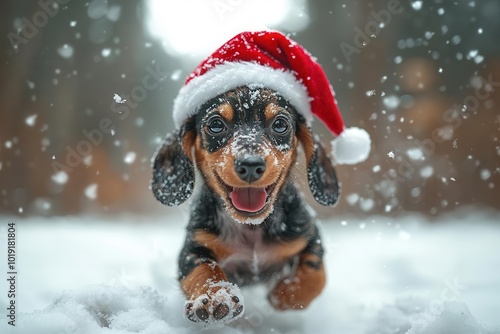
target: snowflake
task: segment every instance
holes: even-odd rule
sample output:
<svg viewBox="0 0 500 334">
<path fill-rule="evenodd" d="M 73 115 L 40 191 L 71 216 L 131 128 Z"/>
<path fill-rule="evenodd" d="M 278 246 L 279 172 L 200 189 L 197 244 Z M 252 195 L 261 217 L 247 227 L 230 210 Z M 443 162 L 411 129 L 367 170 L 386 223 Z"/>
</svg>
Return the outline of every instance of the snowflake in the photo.
<svg viewBox="0 0 500 334">
<path fill-rule="evenodd" d="M 126 99 L 121 99 L 123 98 L 119 95 L 115 93 L 113 97 L 114 101 L 117 103 L 125 103 L 126 101 Z"/>
</svg>

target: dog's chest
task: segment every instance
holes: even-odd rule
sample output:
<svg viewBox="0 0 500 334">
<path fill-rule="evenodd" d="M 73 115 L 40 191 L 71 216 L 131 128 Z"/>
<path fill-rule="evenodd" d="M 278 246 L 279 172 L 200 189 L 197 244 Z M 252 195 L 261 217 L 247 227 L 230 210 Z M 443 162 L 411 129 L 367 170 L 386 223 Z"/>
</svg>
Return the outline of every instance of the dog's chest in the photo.
<svg viewBox="0 0 500 334">
<path fill-rule="evenodd" d="M 276 256 L 276 244 L 265 240 L 262 228 L 250 229 L 245 226 L 238 226 L 232 228 L 225 237 L 225 242 L 231 250 L 230 255 L 223 259 L 219 263 L 226 273 L 231 274 L 231 273 L 244 272 L 258 278 L 262 273 L 268 272 L 270 268 L 275 267 L 278 263 Z"/>
</svg>

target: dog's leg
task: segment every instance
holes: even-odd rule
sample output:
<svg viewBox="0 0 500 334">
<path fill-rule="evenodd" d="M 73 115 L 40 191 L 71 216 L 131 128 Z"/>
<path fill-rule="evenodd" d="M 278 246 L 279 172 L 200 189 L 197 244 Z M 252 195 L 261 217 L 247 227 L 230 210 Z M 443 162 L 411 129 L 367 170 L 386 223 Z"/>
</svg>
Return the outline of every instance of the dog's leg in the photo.
<svg viewBox="0 0 500 334">
<path fill-rule="evenodd" d="M 180 268 L 180 280 L 181 286 L 187 298 L 185 305 L 185 314 L 188 319 L 195 322 L 204 322 L 214 324 L 218 323 L 223 324 L 229 323 L 239 317 L 243 314 L 243 298 L 239 288 L 228 281 L 226 275 L 217 263 L 210 249 L 197 243 L 192 240 L 188 240 L 182 252 L 179 260 Z"/>
<path fill-rule="evenodd" d="M 308 245 L 299 255 L 299 262 L 296 272 L 290 276 L 286 277 L 279 281 L 269 295 L 269 300 L 273 307 L 278 310 L 301 309 L 305 308 L 318 296 L 325 286 L 326 280 L 325 272 L 322 259 L 323 255 L 323 250 L 320 238 L 316 228 L 315 236 L 310 241 Z"/>
</svg>

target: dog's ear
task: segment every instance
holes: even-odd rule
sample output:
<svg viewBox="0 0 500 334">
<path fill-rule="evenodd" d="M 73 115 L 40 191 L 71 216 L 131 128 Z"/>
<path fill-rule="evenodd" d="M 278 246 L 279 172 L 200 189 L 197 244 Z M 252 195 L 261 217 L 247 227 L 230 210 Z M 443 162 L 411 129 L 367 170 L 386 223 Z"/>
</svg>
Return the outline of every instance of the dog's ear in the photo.
<svg viewBox="0 0 500 334">
<path fill-rule="evenodd" d="M 318 138 L 314 138 L 310 128 L 303 120 L 300 120 L 297 129 L 297 137 L 301 142 L 305 153 L 307 166 L 308 178 L 308 182 L 313 196 L 318 203 L 325 206 L 331 206 L 335 205 L 339 197 L 339 186 L 334 168 L 331 161 L 327 155 L 325 149 Z"/>
<path fill-rule="evenodd" d="M 194 127 L 194 119 L 188 119 L 181 128 L 170 134 L 169 133 L 158 148 L 152 161 L 153 174 L 151 184 L 151 189 L 157 200 L 163 204 L 170 206 L 176 206 L 181 204 L 187 200 L 192 194 L 194 189 L 195 173 L 191 152 L 192 147 L 194 143 L 196 135 Z"/>
</svg>

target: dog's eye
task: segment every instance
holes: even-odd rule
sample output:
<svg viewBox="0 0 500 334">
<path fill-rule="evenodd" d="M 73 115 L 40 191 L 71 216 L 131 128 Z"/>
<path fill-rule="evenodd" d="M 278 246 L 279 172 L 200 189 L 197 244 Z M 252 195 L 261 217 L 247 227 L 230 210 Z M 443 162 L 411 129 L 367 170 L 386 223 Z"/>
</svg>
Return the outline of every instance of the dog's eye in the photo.
<svg viewBox="0 0 500 334">
<path fill-rule="evenodd" d="M 275 120 L 272 125 L 272 130 L 278 134 L 283 134 L 287 132 L 289 128 L 289 124 L 287 120 L 284 118 L 280 117 Z"/>
<path fill-rule="evenodd" d="M 226 127 L 223 121 L 219 118 L 215 118 L 211 120 L 210 120 L 208 124 L 208 129 L 210 133 L 215 134 L 219 134 L 223 132 L 226 128 Z"/>
</svg>

